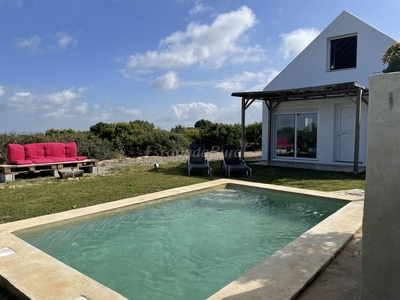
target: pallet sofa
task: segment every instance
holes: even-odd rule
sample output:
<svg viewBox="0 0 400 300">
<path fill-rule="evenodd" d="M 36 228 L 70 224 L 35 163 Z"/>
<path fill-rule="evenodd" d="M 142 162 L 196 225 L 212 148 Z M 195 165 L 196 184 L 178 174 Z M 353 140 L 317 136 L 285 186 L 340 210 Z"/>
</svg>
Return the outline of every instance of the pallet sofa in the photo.
<svg viewBox="0 0 400 300">
<path fill-rule="evenodd" d="M 7 165 L 0 165 L 0 182 L 5 182 L 14 180 L 16 174 L 37 173 L 45 171 L 49 171 L 56 177 L 60 176 L 58 171 L 64 168 L 76 168 L 84 170 L 87 173 L 92 173 L 97 172 L 97 168 L 98 160 L 92 159 L 88 159 L 84 156 L 77 156 L 77 146 L 75 142 L 65 143 L 50 142 L 46 143 L 16 144 L 8 144 L 7 149 Z"/>
</svg>

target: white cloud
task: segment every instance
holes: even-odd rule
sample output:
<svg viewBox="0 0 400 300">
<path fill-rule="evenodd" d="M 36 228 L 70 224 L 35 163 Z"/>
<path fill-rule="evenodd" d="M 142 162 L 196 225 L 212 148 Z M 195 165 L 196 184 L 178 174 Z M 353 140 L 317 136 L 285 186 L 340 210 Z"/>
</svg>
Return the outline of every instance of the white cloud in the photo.
<svg viewBox="0 0 400 300">
<path fill-rule="evenodd" d="M 302 51 L 317 37 L 320 31 L 314 28 L 301 28 L 293 31 L 289 33 L 281 34 L 281 37 L 283 40 L 279 48 L 279 53 L 282 54 L 285 59 L 294 57 L 298 55 Z"/>
<path fill-rule="evenodd" d="M 91 122 L 108 121 L 113 116 L 113 112 L 109 110 L 101 110 L 93 114 L 89 117 L 89 119 Z"/>
<path fill-rule="evenodd" d="M 179 77 L 177 73 L 173 71 L 170 71 L 165 74 L 155 79 L 151 85 L 153 89 L 164 90 L 169 90 L 178 88 L 179 84 Z"/>
<path fill-rule="evenodd" d="M 56 119 L 62 119 L 71 118 L 74 116 L 70 114 L 68 114 L 69 109 L 63 108 L 59 108 L 51 112 L 43 114 L 44 117 L 50 117 Z"/>
<path fill-rule="evenodd" d="M 79 88 L 76 92 L 73 87 L 69 89 L 49 94 L 35 94 L 30 92 L 22 91 L 17 92 L 0 104 L 3 108 L 11 110 L 15 109 L 22 112 L 47 116 L 60 117 L 64 115 L 68 111 L 74 100 L 81 98 L 83 94 L 89 88 Z"/>
<path fill-rule="evenodd" d="M 230 91 L 237 91 L 242 90 L 244 89 L 244 85 L 240 82 L 227 80 L 228 81 L 223 81 L 215 85 L 216 88 L 221 90 Z"/>
<path fill-rule="evenodd" d="M 35 35 L 30 38 L 26 38 L 16 37 L 12 38 L 12 44 L 14 47 L 23 49 L 25 48 L 29 50 L 34 53 L 38 51 L 43 52 L 49 51 L 53 51 L 58 49 L 61 50 L 65 50 L 69 46 L 74 46 L 77 44 L 77 40 L 71 35 L 63 31 L 53 34 L 45 34 L 41 36 Z"/>
<path fill-rule="evenodd" d="M 18 37 L 13 38 L 13 46 L 17 48 L 26 48 L 33 52 L 35 52 L 38 48 L 41 42 L 41 38 L 37 35 L 36 35 L 31 38 L 25 39 Z"/>
<path fill-rule="evenodd" d="M 123 114 L 137 117 L 141 116 L 141 111 L 136 109 L 130 109 L 123 107 L 118 107 L 117 111 L 121 114 Z"/>
<path fill-rule="evenodd" d="M 198 13 L 204 12 L 209 9 L 211 8 L 207 6 L 205 6 L 199 1 L 195 1 L 195 6 L 187 13 L 192 16 L 195 15 L 200 14 Z"/>
<path fill-rule="evenodd" d="M 233 92 L 243 90 L 245 89 L 245 83 L 248 84 L 248 83 L 252 84 L 252 88 L 248 88 L 245 90 L 261 90 L 280 72 L 273 69 L 268 69 L 258 72 L 252 72 L 244 71 L 229 78 L 224 79 L 223 81 L 215 85 L 215 88 L 222 90 L 229 91 Z"/>
<path fill-rule="evenodd" d="M 225 124 L 231 124 L 240 123 L 241 109 L 241 99 L 237 98 L 232 98 L 231 104 L 227 107 L 219 107 L 212 103 L 196 102 L 186 103 L 182 103 L 171 106 L 167 112 L 166 117 L 161 117 L 157 118 L 157 124 L 163 124 L 164 128 L 172 127 L 178 124 L 185 126 L 194 126 L 194 124 L 197 120 L 204 119 L 214 122 L 221 122 Z M 262 116 L 261 109 L 262 101 L 255 101 L 246 111 L 246 124 L 250 124 L 256 121 L 260 122 Z"/>
<path fill-rule="evenodd" d="M 75 107 L 75 111 L 81 114 L 86 114 L 88 110 L 88 103 L 84 102 L 80 105 Z"/>
<path fill-rule="evenodd" d="M 66 49 L 68 45 L 75 46 L 77 42 L 74 38 L 73 36 L 69 35 L 65 32 L 59 32 L 55 35 L 58 39 L 58 44 L 61 49 L 64 50 Z"/>
<path fill-rule="evenodd" d="M 94 104 L 90 113 L 88 120 L 92 122 L 106 121 L 113 122 L 120 122 L 132 120 L 132 116 L 136 118 L 142 115 L 141 111 L 136 109 L 131 109 L 120 106 L 116 109 L 111 108 L 107 109 L 102 109 L 98 104 Z"/>
<path fill-rule="evenodd" d="M 8 131 L 15 130 L 22 131 L 43 130 L 47 130 L 49 126 L 54 128 L 71 127 L 71 123 L 76 128 L 86 128 L 97 122 L 127 122 L 131 120 L 136 119 L 142 115 L 141 111 L 137 109 L 120 106 L 104 102 L 105 108 L 98 104 L 92 103 L 83 100 L 87 94 L 94 87 L 87 87 L 75 88 L 73 87 L 51 93 L 44 93 L 33 91 L 21 90 L 17 87 L 14 88 L 14 92 L 9 96 L 10 87 L 5 87 L 5 93 L 0 99 L 0 114 L 2 118 L 8 119 L 6 126 L 4 130 Z M 17 120 L 24 121 L 18 123 L 15 116 L 18 116 Z"/>
<path fill-rule="evenodd" d="M 74 88 L 71 88 L 67 90 L 63 90 L 62 92 L 57 92 L 49 95 L 42 98 L 43 100 L 44 101 L 49 102 L 53 104 L 64 106 L 68 106 L 72 100 L 82 97 L 83 92 L 80 88 L 77 92 L 74 92 Z"/>
<path fill-rule="evenodd" d="M 4 95 L 5 94 L 4 87 L 3 88 L 0 84 L 0 97 Z"/>
<path fill-rule="evenodd" d="M 139 70 L 155 68 L 166 69 L 185 67 L 191 66 L 197 64 L 204 67 L 219 67 L 227 61 L 241 63 L 249 60 L 256 61 L 264 59 L 264 52 L 259 46 L 247 47 L 240 44 L 246 39 L 242 38 L 247 31 L 256 25 L 258 21 L 250 8 L 243 6 L 237 10 L 228 13 L 220 14 L 211 25 L 195 23 L 195 22 L 189 24 L 184 32 L 180 31 L 176 32 L 165 38 L 160 42 L 158 51 L 149 51 L 145 54 L 137 53 L 129 56 L 127 63 L 127 67 L 134 70 Z"/>
<path fill-rule="evenodd" d="M 169 108 L 169 112 L 171 117 L 176 120 L 191 120 L 191 121 L 200 119 L 205 118 L 209 120 L 213 120 L 213 116 L 218 112 L 217 106 L 211 103 L 195 102 L 185 103 L 175 105 Z"/>
</svg>

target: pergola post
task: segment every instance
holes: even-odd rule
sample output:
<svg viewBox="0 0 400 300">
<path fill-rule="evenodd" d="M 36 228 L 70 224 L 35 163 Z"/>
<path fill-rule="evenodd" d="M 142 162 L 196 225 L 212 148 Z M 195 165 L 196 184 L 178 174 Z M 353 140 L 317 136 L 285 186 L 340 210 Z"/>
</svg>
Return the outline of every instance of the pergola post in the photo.
<svg viewBox="0 0 400 300">
<path fill-rule="evenodd" d="M 358 174 L 359 153 L 360 132 L 361 114 L 362 89 L 360 87 L 357 91 L 356 108 L 356 112 L 355 133 L 354 153 L 354 157 L 353 174 Z"/>
<path fill-rule="evenodd" d="M 244 160 L 245 144 L 245 113 L 246 107 L 245 98 L 242 98 L 241 109 L 241 159 Z"/>
<path fill-rule="evenodd" d="M 272 143 L 272 133 L 271 128 L 272 120 L 271 122 L 272 116 L 272 104 L 270 101 L 268 106 L 267 104 L 268 110 L 268 157 L 268 163 L 272 162 L 271 161 Z"/>
</svg>

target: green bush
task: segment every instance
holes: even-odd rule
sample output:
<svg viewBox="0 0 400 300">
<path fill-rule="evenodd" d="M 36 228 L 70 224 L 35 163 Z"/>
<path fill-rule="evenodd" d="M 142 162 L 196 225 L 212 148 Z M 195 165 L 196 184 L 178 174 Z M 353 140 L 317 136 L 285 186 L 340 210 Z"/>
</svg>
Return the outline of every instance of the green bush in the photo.
<svg viewBox="0 0 400 300">
<path fill-rule="evenodd" d="M 387 48 L 387 49 L 383 55 L 382 54 L 382 59 L 383 63 L 387 63 L 388 67 L 382 71 L 385 73 L 396 72 L 400 71 L 400 42 L 398 42 Z"/>
<path fill-rule="evenodd" d="M 200 142 L 204 144 L 206 149 L 211 150 L 216 150 L 223 145 L 240 145 L 241 128 L 239 124 L 230 125 L 221 123 L 212 123 L 200 129 Z"/>
<path fill-rule="evenodd" d="M 128 157 L 135 157 L 147 155 L 173 155 L 181 153 L 185 149 L 187 149 L 191 139 L 184 133 L 184 128 L 180 125 L 175 128 L 178 130 L 168 131 L 156 128 L 153 124 L 146 121 L 135 120 L 137 121 L 125 122 L 121 122 L 113 124 L 102 123 L 102 122 L 90 127 L 90 131 L 101 138 L 112 143 L 113 147 Z"/>
<path fill-rule="evenodd" d="M 194 129 L 187 129 L 180 125 L 175 126 L 171 131 L 163 130 L 146 121 L 137 120 L 129 122 L 109 123 L 100 122 L 90 127 L 90 131 L 76 131 L 72 129 L 50 129 L 43 133 L 26 134 L 20 135 L 15 133 L 5 134 L 0 134 L 0 164 L 6 163 L 7 157 L 7 144 L 12 143 L 22 144 L 42 142 L 60 142 L 64 143 L 76 141 L 79 155 L 101 160 L 125 157 L 135 157 L 147 155 L 151 156 L 158 155 L 167 156 L 183 154 L 188 151 L 189 143 L 204 143 L 207 150 L 220 150 L 222 145 L 232 144 L 240 146 L 241 128 L 239 124 L 230 125 L 201 120 L 196 123 L 203 125 Z M 247 150 L 261 150 L 261 123 L 255 123 L 247 126 L 246 131 Z"/>
<path fill-rule="evenodd" d="M 254 151 L 261 150 L 262 146 L 262 123 L 260 122 L 256 122 L 245 127 L 245 134 L 246 150 L 249 151 Z"/>
</svg>

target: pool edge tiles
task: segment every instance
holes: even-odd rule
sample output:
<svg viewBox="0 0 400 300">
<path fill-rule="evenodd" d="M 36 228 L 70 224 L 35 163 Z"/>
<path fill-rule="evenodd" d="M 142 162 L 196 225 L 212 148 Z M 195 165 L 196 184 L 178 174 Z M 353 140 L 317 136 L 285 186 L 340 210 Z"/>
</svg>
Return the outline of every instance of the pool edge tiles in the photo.
<svg viewBox="0 0 400 300">
<path fill-rule="evenodd" d="M 326 267 L 347 244 L 351 240 L 355 233 L 361 230 L 363 210 L 363 202 L 361 196 L 354 199 L 340 199 L 352 201 L 299 237 L 229 284 L 207 299 L 209 300 L 222 299 L 294 299 L 315 277 L 318 273 Z"/>
<path fill-rule="evenodd" d="M 7 247 L 16 252 L 12 255 L 0 258 L 0 284 L 9 283 L 10 290 L 16 290 L 30 299 L 77 299 L 82 296 L 91 299 L 126 299 L 117 293 L 62 263 L 20 239 L 13 232 L 27 230 L 34 227 L 43 226 L 99 213 L 122 209 L 137 204 L 158 199 L 166 199 L 172 196 L 212 189 L 221 188 L 232 185 L 238 188 L 243 187 L 253 187 L 279 191 L 285 191 L 348 201 L 360 199 L 360 197 L 336 195 L 321 192 L 317 192 L 235 180 L 222 179 L 213 181 L 169 190 L 80 209 L 0 225 L 0 248 Z M 291 256 L 293 262 L 292 267 L 299 267 L 313 265 L 313 260 L 317 260 L 322 265 L 326 264 L 325 256 L 340 249 L 345 244 L 345 235 L 348 239 L 361 227 L 362 207 L 361 202 L 353 202 L 357 207 L 348 204 L 269 258 Z M 229 296 L 240 297 L 236 299 L 245 299 L 257 295 L 257 291 L 261 291 L 262 298 L 279 299 L 279 294 L 271 294 L 270 289 L 275 290 L 270 273 L 262 273 L 271 269 L 271 265 L 265 270 L 262 265 L 274 263 L 274 260 L 268 259 L 211 297 L 213 299 L 219 299 Z M 337 226 L 333 227 L 341 239 L 331 239 L 327 242 L 321 238 L 316 241 L 310 240 L 309 236 L 333 231 L 330 224 L 325 222 L 332 217 L 349 218 L 348 211 L 359 211 L 352 218 L 352 224 Z M 321 249 L 313 252 L 321 252 L 321 257 L 299 255 L 297 263 L 292 254 L 299 249 L 311 250 L 304 245 L 308 242 L 322 244 Z M 284 290 L 293 285 L 302 288 L 307 282 L 309 276 L 315 268 L 307 267 L 307 275 L 300 278 L 295 278 L 298 283 L 294 284 L 292 278 L 286 282 Z M 247 276 L 253 271 L 253 277 L 245 277 L 246 283 L 240 281 L 243 276 Z M 287 247 L 296 242 L 293 249 Z M 284 268 L 288 272 L 294 272 L 289 268 Z M 277 259 L 275 263 L 283 263 Z M 282 251 L 282 256 L 277 254 Z M 294 295 L 298 292 L 293 290 Z M 285 273 L 282 268 L 281 273 Z M 357 230 L 353 229 L 358 226 Z M 312 269 L 309 273 L 308 269 Z"/>
</svg>

